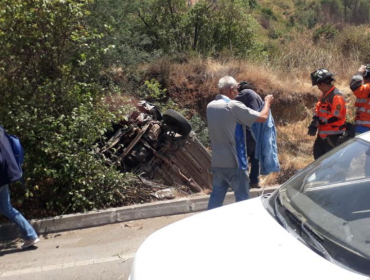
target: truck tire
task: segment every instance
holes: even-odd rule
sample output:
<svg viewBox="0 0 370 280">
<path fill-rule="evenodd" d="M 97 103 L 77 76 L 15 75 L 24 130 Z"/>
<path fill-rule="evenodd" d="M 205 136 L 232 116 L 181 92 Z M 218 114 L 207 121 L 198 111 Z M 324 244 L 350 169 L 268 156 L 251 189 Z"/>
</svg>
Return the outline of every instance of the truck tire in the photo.
<svg viewBox="0 0 370 280">
<path fill-rule="evenodd" d="M 178 112 L 174 110 L 170 109 L 168 109 L 163 115 L 163 122 L 169 126 L 177 133 L 183 136 L 187 136 L 191 132 L 192 128 L 190 124 L 184 116 L 183 116 Z"/>
</svg>

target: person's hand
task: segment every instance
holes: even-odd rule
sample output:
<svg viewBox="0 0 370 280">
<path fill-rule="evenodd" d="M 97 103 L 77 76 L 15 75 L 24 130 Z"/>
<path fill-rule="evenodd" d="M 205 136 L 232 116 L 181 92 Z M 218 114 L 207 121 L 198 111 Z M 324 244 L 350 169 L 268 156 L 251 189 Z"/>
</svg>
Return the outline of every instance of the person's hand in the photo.
<svg viewBox="0 0 370 280">
<path fill-rule="evenodd" d="M 311 124 L 312 125 L 308 126 L 308 135 L 311 136 L 315 136 L 317 131 L 317 127 Z"/>
<path fill-rule="evenodd" d="M 308 135 L 310 136 L 314 136 L 316 135 L 317 129 L 319 125 L 319 117 L 315 116 L 314 116 L 309 126 L 308 127 Z"/>
<path fill-rule="evenodd" d="M 366 66 L 365 65 L 361 65 L 359 69 L 358 68 L 358 72 L 362 73 L 363 75 L 365 72 Z"/>
<path fill-rule="evenodd" d="M 273 95 L 269 94 L 270 95 L 265 96 L 264 100 L 266 104 L 267 103 L 271 104 L 272 103 L 274 98 Z"/>
</svg>

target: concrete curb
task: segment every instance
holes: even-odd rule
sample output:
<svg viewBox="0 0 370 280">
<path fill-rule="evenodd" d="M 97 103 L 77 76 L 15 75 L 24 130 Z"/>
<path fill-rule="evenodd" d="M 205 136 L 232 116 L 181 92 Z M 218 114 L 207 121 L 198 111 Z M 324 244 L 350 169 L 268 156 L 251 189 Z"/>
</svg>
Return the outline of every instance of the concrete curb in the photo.
<svg viewBox="0 0 370 280">
<path fill-rule="evenodd" d="M 209 195 L 197 196 L 174 200 L 157 202 L 139 205 L 135 205 L 104 210 L 85 212 L 87 213 L 72 214 L 37 220 L 31 220 L 30 222 L 38 233 L 40 235 L 57 232 L 73 230 L 105 225 L 109 224 L 156 217 L 173 215 L 196 212 L 202 211 L 206 210 L 208 203 Z M 8 223 L 4 224 L 0 224 L 0 240 L 9 240 L 19 237 L 19 231 L 17 226 L 13 223 Z M 224 205 L 229 204 L 235 201 L 233 193 L 227 193 L 225 200 Z M 250 194 L 251 199 L 262 195 L 262 190 L 251 189 Z M 278 185 L 264 188 L 264 193 L 270 193 L 277 189 Z"/>
</svg>

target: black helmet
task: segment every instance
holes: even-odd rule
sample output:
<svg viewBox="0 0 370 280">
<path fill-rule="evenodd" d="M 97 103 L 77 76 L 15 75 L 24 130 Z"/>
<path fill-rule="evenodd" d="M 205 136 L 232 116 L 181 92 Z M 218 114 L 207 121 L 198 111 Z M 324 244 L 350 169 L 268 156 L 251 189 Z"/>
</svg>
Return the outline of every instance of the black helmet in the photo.
<svg viewBox="0 0 370 280">
<path fill-rule="evenodd" d="M 364 72 L 363 76 L 368 79 L 370 78 L 370 64 L 366 64 L 365 72 Z"/>
<path fill-rule="evenodd" d="M 325 83 L 334 81 L 333 76 L 335 75 L 328 70 L 324 68 L 321 68 L 311 73 L 311 77 L 312 85 L 317 85 L 317 84 L 325 82 Z"/>
<path fill-rule="evenodd" d="M 238 92 L 240 92 L 245 89 L 251 89 L 254 87 L 251 84 L 246 81 L 243 81 L 239 83 L 237 88 L 238 90 Z"/>
</svg>

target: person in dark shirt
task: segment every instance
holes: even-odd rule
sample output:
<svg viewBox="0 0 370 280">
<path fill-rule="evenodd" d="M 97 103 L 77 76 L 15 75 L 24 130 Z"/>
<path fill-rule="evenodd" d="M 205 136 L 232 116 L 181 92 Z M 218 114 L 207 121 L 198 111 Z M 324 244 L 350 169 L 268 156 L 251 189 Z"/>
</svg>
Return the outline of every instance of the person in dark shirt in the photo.
<svg viewBox="0 0 370 280">
<path fill-rule="evenodd" d="M 19 211 L 12 207 L 10 197 L 9 184 L 21 179 L 22 178 L 22 174 L 18 166 L 10 143 L 5 132 L 4 128 L 0 125 L 0 213 L 5 216 L 11 221 L 17 225 L 24 240 L 22 247 L 24 249 L 30 247 L 34 245 L 40 241 L 37 234 L 34 229 L 31 225 L 24 217 Z"/>
<path fill-rule="evenodd" d="M 259 180 L 260 170 L 259 160 L 255 158 L 255 151 L 256 143 L 252 132 L 249 127 L 246 127 L 247 156 L 249 157 L 249 162 L 251 166 L 250 168 L 250 172 L 249 176 L 250 180 L 250 188 L 260 188 L 259 184 Z M 263 100 L 253 89 L 252 85 L 245 81 L 238 84 L 238 90 L 239 94 L 236 96 L 235 100 L 242 102 L 245 106 L 256 111 L 259 111 L 263 104 Z"/>
</svg>

